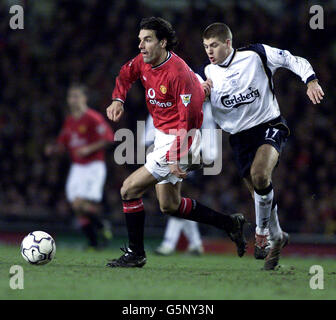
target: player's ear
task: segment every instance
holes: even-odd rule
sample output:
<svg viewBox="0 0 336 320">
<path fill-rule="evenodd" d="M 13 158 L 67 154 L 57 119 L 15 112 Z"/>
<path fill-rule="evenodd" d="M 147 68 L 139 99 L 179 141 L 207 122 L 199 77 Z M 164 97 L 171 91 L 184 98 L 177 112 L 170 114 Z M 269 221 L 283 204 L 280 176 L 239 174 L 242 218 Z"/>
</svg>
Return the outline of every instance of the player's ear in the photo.
<svg viewBox="0 0 336 320">
<path fill-rule="evenodd" d="M 167 44 L 167 40 L 166 39 L 162 39 L 160 42 L 160 44 L 162 48 L 166 48 Z"/>
</svg>

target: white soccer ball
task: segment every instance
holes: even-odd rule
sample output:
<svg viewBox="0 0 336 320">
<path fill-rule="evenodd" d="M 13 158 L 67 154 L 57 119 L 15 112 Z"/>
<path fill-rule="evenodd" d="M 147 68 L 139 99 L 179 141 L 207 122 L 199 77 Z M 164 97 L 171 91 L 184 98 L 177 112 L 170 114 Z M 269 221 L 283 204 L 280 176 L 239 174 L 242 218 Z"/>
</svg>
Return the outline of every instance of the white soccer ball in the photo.
<svg viewBox="0 0 336 320">
<path fill-rule="evenodd" d="M 56 252 L 56 247 L 54 239 L 47 233 L 42 231 L 35 231 L 29 233 L 23 240 L 21 244 L 21 254 L 26 261 L 32 264 L 36 264 L 40 265 L 49 263 L 54 257 Z"/>
</svg>

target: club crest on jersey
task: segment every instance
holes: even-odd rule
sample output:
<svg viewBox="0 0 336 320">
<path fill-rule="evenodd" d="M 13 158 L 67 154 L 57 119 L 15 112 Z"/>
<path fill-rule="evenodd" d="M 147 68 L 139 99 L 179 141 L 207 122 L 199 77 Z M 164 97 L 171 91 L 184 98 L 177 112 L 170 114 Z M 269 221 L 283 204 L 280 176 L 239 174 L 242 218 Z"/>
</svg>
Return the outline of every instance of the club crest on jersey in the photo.
<svg viewBox="0 0 336 320">
<path fill-rule="evenodd" d="M 183 103 L 186 108 L 187 106 L 191 101 L 191 98 L 192 94 L 184 94 L 180 95 L 182 102 Z"/>
<path fill-rule="evenodd" d="M 166 94 L 167 92 L 167 88 L 163 85 L 161 85 L 160 88 L 160 90 L 162 94 Z"/>
<path fill-rule="evenodd" d="M 79 133 L 83 134 L 84 133 L 87 131 L 87 127 L 84 125 L 80 125 L 78 128 Z"/>
</svg>

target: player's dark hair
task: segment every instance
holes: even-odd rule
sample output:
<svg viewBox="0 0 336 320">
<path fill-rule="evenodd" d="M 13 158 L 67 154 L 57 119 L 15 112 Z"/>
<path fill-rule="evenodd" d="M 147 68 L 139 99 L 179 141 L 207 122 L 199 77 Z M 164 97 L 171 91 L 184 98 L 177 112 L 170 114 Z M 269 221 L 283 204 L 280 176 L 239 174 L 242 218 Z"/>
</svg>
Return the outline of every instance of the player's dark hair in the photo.
<svg viewBox="0 0 336 320">
<path fill-rule="evenodd" d="M 147 30 L 154 30 L 157 38 L 160 42 L 162 39 L 166 39 L 167 41 L 166 49 L 169 51 L 174 49 L 176 47 L 177 43 L 177 39 L 176 34 L 171 24 L 167 21 L 159 17 L 151 17 L 147 18 L 143 18 L 140 23 L 140 30 L 144 29 Z"/>
<path fill-rule="evenodd" d="M 81 83 L 75 82 L 71 84 L 70 85 L 68 89 L 68 91 L 75 89 L 75 90 L 79 90 L 86 96 L 88 96 L 88 90 L 87 86 Z"/>
<path fill-rule="evenodd" d="M 232 40 L 232 34 L 230 29 L 226 24 L 217 22 L 210 25 L 204 30 L 203 35 L 203 39 L 216 38 L 223 42 L 228 39 Z"/>
</svg>

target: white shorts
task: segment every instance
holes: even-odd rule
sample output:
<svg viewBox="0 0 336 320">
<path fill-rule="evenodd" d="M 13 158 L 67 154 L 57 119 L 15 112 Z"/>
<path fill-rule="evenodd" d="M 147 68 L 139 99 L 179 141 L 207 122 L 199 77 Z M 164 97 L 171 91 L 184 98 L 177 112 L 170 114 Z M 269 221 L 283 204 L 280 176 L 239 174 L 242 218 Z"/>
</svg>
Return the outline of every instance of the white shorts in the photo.
<svg viewBox="0 0 336 320">
<path fill-rule="evenodd" d="M 71 165 L 66 184 L 66 196 L 68 201 L 73 202 L 77 198 L 79 198 L 97 202 L 101 202 L 103 195 L 103 190 L 106 178 L 106 166 L 104 161 L 94 161 L 87 164 L 79 164 L 75 163 Z"/>
<path fill-rule="evenodd" d="M 176 176 L 170 173 L 170 170 L 166 160 L 166 153 L 171 147 L 176 137 L 175 135 L 166 134 L 156 129 L 155 130 L 154 150 L 147 155 L 145 166 L 148 171 L 157 179 L 159 184 L 170 183 L 175 184 L 183 179 Z M 192 158 L 194 163 L 199 163 L 201 146 L 201 135 L 200 130 L 196 130 L 196 132 L 189 150 L 188 155 L 188 159 Z M 179 165 L 182 170 L 185 171 L 188 169 L 191 163 L 186 163 L 180 162 Z"/>
</svg>

